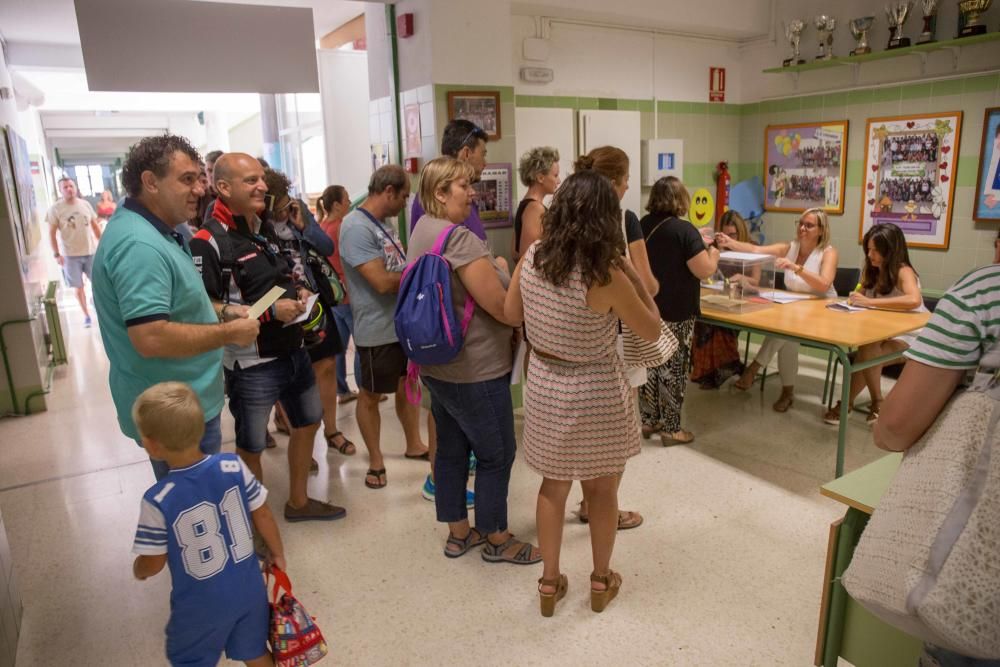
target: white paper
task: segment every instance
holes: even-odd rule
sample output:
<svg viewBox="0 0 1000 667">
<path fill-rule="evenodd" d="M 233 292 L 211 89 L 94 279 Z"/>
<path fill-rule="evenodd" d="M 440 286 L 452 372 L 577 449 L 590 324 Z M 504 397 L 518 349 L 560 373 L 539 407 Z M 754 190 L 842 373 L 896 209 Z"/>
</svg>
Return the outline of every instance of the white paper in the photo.
<svg viewBox="0 0 1000 667">
<path fill-rule="evenodd" d="M 275 286 L 260 299 L 249 308 L 248 315 L 249 319 L 257 319 L 275 302 L 284 295 L 285 291 L 282 287 Z"/>
<path fill-rule="evenodd" d="M 830 309 L 845 312 L 854 312 L 863 311 L 869 309 L 864 307 L 851 305 L 846 301 L 836 301 L 838 302 L 829 303 L 826 307 Z"/>
<path fill-rule="evenodd" d="M 518 343 L 514 353 L 510 384 L 515 385 L 521 384 L 526 356 L 527 347 L 525 339 L 521 338 Z"/>
<path fill-rule="evenodd" d="M 761 292 L 760 296 L 779 304 L 785 304 L 816 298 L 808 293 L 789 292 L 779 291 L 773 291 L 769 292 Z"/>
<path fill-rule="evenodd" d="M 730 251 L 720 253 L 720 259 L 739 261 L 761 261 L 771 259 L 771 255 L 759 253 L 740 252 Z"/>
<path fill-rule="evenodd" d="M 305 305 L 305 309 L 303 313 L 295 319 L 285 324 L 284 323 L 284 328 L 295 324 L 300 323 L 308 319 L 318 298 L 318 293 L 314 293 L 307 301 Z"/>
</svg>

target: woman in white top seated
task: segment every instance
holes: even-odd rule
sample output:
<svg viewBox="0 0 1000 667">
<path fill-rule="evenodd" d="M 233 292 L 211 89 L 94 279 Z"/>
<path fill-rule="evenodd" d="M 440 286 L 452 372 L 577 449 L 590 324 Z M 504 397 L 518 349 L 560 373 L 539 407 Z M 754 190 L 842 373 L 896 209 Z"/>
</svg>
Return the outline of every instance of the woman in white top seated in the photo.
<svg viewBox="0 0 1000 667">
<path fill-rule="evenodd" d="M 811 293 L 821 297 L 835 297 L 834 281 L 838 262 L 838 252 L 830 243 L 830 228 L 826 212 L 818 207 L 805 210 L 798 221 L 796 238 L 792 241 L 760 246 L 739 242 L 722 233 L 715 235 L 718 245 L 727 250 L 768 254 L 778 258 L 775 263 L 776 270 L 784 270 L 785 289 L 796 292 Z M 781 395 L 773 405 L 775 411 L 786 412 L 794 402 L 794 384 L 798 371 L 799 343 L 767 336 L 754 360 L 734 384 L 739 389 L 746 390 L 751 386 L 759 370 L 767 365 L 777 353 L 778 359 L 778 369 L 782 384 Z"/>
<path fill-rule="evenodd" d="M 927 312 L 923 300 L 918 276 L 910 263 L 905 236 L 899 227 L 890 222 L 871 226 L 864 236 L 863 243 L 866 253 L 865 263 L 858 289 L 849 296 L 849 303 L 856 306 L 898 311 Z M 877 420 L 883 398 L 881 388 L 881 373 L 883 364 L 852 374 L 849 405 L 852 409 L 854 400 L 867 385 L 871 399 L 871 405 L 867 421 L 870 425 Z M 860 362 L 907 349 L 920 332 L 916 331 L 896 338 L 859 346 L 856 361 Z M 841 402 L 824 414 L 824 422 L 835 425 L 839 424 Z M 896 363 L 902 363 L 904 359 L 899 359 Z"/>
</svg>

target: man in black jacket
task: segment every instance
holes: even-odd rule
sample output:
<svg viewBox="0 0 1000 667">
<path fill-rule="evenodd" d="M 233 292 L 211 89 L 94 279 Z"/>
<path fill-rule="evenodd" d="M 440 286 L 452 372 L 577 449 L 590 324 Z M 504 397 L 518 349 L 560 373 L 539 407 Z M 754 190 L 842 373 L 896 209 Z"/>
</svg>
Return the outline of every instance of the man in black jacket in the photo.
<svg viewBox="0 0 1000 667">
<path fill-rule="evenodd" d="M 214 166 L 214 185 L 219 197 L 210 217 L 191 241 L 192 252 L 210 297 L 217 302 L 252 305 L 276 286 L 285 292 L 261 317 L 260 334 L 254 344 L 246 347 L 226 346 L 223 362 L 232 412 L 235 419 L 237 452 L 259 480 L 263 481 L 260 456 L 266 445 L 267 424 L 272 406 L 280 399 L 292 427 L 288 451 L 290 491 L 284 514 L 287 521 L 341 519 L 346 513 L 345 509 L 307 497 L 306 489 L 314 441 L 323 411 L 308 353 L 303 346 L 303 332 L 300 324 L 288 325 L 304 314 L 309 292 L 306 286 L 294 280 L 289 262 L 278 250 L 272 228 L 257 215 L 264 209 L 267 188 L 261 163 L 247 154 L 231 153 L 221 156 Z M 223 318 L 229 315 L 223 306 Z"/>
</svg>

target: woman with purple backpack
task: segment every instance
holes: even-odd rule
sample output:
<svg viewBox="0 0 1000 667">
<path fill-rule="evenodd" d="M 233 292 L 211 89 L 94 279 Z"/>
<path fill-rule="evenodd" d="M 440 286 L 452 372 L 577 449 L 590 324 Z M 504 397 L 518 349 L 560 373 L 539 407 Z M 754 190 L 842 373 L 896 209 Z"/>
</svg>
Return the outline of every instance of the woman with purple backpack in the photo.
<svg viewBox="0 0 1000 667">
<path fill-rule="evenodd" d="M 461 319 L 467 296 L 475 303 L 461 350 L 446 363 L 420 365 L 421 379 L 432 395 L 432 412 L 437 428 L 437 449 L 434 464 L 436 514 L 438 521 L 449 523 L 449 535 L 443 552 L 453 559 L 482 544 L 482 557 L 485 561 L 530 564 L 540 562 L 541 556 L 536 546 L 517 540 L 507 528 L 507 494 L 516 447 L 510 386 L 515 330 L 522 323 L 505 317 L 504 304 L 511 275 L 504 259 L 494 257 L 486 244 L 461 223 L 468 218 L 473 200 L 473 167 L 450 157 L 441 157 L 427 163 L 421 173 L 418 194 L 426 213 L 414 227 L 407 252 L 412 262 L 429 251 L 453 225 L 457 226 L 448 237 L 441 254 L 450 266 L 451 309 Z M 475 527 L 469 525 L 466 497 L 470 451 L 479 459 L 475 480 Z"/>
</svg>

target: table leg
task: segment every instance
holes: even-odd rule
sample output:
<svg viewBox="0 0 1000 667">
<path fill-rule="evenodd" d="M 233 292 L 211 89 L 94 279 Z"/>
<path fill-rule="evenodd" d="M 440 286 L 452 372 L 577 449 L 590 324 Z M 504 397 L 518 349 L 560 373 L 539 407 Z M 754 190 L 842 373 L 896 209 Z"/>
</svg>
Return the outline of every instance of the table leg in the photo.
<svg viewBox="0 0 1000 667">
<path fill-rule="evenodd" d="M 835 476 L 839 478 L 843 473 L 845 458 L 845 453 L 848 417 L 850 412 L 849 406 L 852 370 L 850 357 L 842 348 L 836 348 L 835 352 L 843 368 L 842 394 L 838 432 L 838 445 L 837 450 Z"/>
<path fill-rule="evenodd" d="M 839 530 L 834 567 L 828 619 L 823 663 L 824 667 L 837 667 L 844 633 L 844 618 L 848 595 L 841 582 L 841 578 L 851 561 L 855 547 L 868 521 L 869 516 L 854 508 L 848 508 Z"/>
</svg>

